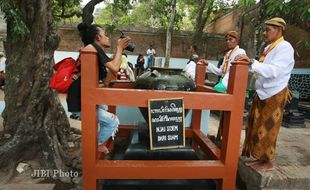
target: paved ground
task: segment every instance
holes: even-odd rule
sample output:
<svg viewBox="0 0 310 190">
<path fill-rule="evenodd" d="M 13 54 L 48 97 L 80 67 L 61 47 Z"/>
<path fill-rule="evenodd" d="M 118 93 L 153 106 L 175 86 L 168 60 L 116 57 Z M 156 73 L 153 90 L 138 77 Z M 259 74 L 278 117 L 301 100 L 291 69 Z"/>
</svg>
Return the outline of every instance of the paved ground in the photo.
<svg viewBox="0 0 310 190">
<path fill-rule="evenodd" d="M 276 157 L 274 164 L 276 168 L 272 171 L 266 172 L 257 171 L 244 165 L 244 162 L 248 160 L 246 157 L 240 157 L 238 171 L 240 180 L 239 181 L 239 189 L 256 190 L 279 190 L 277 189 L 286 190 L 310 190 L 310 123 L 309 119 L 306 123 L 306 128 L 289 128 L 281 127 L 277 142 Z M 209 134 L 216 135 L 218 123 L 218 118 L 213 115 L 211 115 L 209 126 Z M 243 129 L 240 144 L 240 152 L 245 136 L 245 130 Z M 242 181 L 247 183 L 242 185 Z"/>
<path fill-rule="evenodd" d="M 53 184 L 8 184 L 10 185 L 1 186 L 0 184 L 0 190 L 54 190 L 55 185 Z"/>
<path fill-rule="evenodd" d="M 262 190 L 260 189 L 269 190 L 283 189 L 288 190 L 310 190 L 310 137 L 310 122 L 307 120 L 307 128 L 286 128 L 282 127 L 278 138 L 277 145 L 275 165 L 275 170 L 268 172 L 264 172 L 256 171 L 244 165 L 245 158 L 240 157 L 239 164 L 239 175 L 242 180 L 247 182 L 246 186 L 250 190 Z"/>
<path fill-rule="evenodd" d="M 274 190 L 278 189 L 303 190 L 310 190 L 310 137 L 310 122 L 306 121 L 306 128 L 281 128 L 277 143 L 277 150 L 275 165 L 275 170 L 268 172 L 264 172 L 256 171 L 244 165 L 245 158 L 241 157 L 239 161 L 239 173 L 240 181 L 246 181 L 246 185 L 240 185 L 240 189 L 245 189 L 246 186 L 248 190 Z M 212 114 L 209 123 L 209 135 L 216 135 L 218 124 L 218 118 Z M 17 187 L 8 189 L 25 189 L 26 190 L 28 185 L 22 186 L 0 186 L 0 190 L 10 187 Z M 70 119 L 70 123 L 72 127 L 80 128 L 82 122 Z M 242 147 L 244 136 L 244 131 L 242 131 L 242 137 L 240 140 L 241 144 L 240 147 Z M 0 101 L 3 100 L 3 91 L 0 91 Z M 65 101 L 65 95 L 60 95 L 61 101 Z M 0 118 L 0 132 L 2 129 L 2 118 Z M 42 187 L 40 189 L 49 189 L 50 187 Z"/>
</svg>

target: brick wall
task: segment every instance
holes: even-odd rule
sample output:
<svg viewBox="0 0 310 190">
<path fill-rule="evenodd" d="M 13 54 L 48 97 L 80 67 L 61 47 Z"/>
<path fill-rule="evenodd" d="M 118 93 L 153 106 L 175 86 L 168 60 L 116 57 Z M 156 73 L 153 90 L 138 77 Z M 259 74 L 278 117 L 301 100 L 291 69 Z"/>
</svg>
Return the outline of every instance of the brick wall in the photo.
<svg viewBox="0 0 310 190">
<path fill-rule="evenodd" d="M 207 32 L 212 33 L 225 33 L 228 31 L 233 30 L 237 30 L 238 32 L 239 28 L 238 26 L 239 24 L 240 12 L 238 9 L 234 9 L 228 13 L 227 14 L 217 18 L 207 26 Z"/>
<path fill-rule="evenodd" d="M 122 30 L 126 35 L 131 37 L 131 42 L 135 43 L 136 47 L 134 53 L 128 52 L 126 53 L 136 55 L 141 53 L 145 55 L 147 50 L 151 43 L 156 50 L 157 56 L 165 56 L 166 36 L 166 32 L 158 30 L 159 31 L 154 30 L 146 31 L 142 31 L 138 31 Z M 57 50 L 66 51 L 78 51 L 83 45 L 79 36 L 79 33 L 75 26 L 60 26 L 57 31 L 60 36 L 61 40 L 59 46 Z M 177 33 L 177 32 L 173 34 L 172 43 L 172 49 L 171 56 L 177 58 L 189 58 L 189 48 L 191 44 L 191 39 L 192 33 Z M 207 34 L 202 42 L 206 46 L 205 54 L 201 57 L 207 57 L 207 59 L 218 59 L 225 47 L 225 44 L 223 35 L 211 34 Z M 111 47 L 106 50 L 107 52 L 111 53 L 112 50 L 115 50 L 116 42 L 120 35 L 110 34 L 111 42 L 112 42 Z"/>
</svg>

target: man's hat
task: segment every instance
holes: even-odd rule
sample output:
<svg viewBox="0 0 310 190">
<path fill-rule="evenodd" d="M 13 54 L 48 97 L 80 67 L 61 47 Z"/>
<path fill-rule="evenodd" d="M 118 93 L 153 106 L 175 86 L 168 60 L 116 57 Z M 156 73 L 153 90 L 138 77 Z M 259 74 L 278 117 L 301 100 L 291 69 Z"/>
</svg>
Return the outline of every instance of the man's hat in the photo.
<svg viewBox="0 0 310 190">
<path fill-rule="evenodd" d="M 286 24 L 286 22 L 284 21 L 285 20 L 279 17 L 274 17 L 276 18 L 273 18 L 264 22 L 266 23 L 264 24 L 271 25 L 282 27 L 283 30 L 285 30 Z"/>
<path fill-rule="evenodd" d="M 226 37 L 228 35 L 234 38 L 239 39 L 239 35 L 237 31 L 228 31 L 225 36 Z"/>
<path fill-rule="evenodd" d="M 200 57 L 196 54 L 194 54 L 190 57 L 193 59 L 198 59 Z"/>
</svg>

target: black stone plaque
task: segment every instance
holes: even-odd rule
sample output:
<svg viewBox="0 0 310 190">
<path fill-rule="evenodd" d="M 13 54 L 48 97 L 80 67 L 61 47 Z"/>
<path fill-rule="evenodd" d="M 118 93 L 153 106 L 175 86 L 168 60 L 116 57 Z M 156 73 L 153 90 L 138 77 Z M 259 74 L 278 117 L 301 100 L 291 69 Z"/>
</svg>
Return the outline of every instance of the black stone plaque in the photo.
<svg viewBox="0 0 310 190">
<path fill-rule="evenodd" d="M 185 147 L 185 132 L 184 111 L 183 98 L 176 98 L 174 99 L 153 99 L 149 100 L 148 105 L 149 121 L 150 143 L 150 150 L 163 149 L 169 149 L 181 147 Z"/>
</svg>

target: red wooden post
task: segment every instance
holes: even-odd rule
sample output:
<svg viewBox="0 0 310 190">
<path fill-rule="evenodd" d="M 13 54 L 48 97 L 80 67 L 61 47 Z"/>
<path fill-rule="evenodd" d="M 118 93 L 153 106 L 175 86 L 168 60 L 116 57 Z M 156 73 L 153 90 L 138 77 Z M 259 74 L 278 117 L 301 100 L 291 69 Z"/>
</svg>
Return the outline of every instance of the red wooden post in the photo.
<svg viewBox="0 0 310 190">
<path fill-rule="evenodd" d="M 90 45 L 83 49 L 83 53 L 81 55 L 81 82 L 82 90 L 81 94 L 82 112 L 82 154 L 83 164 L 82 168 L 85 173 L 83 173 L 83 187 L 84 189 L 95 190 L 98 188 L 97 181 L 96 177 L 89 171 L 93 171 L 95 168 L 97 156 L 97 146 L 98 142 L 97 135 L 97 120 L 96 105 L 93 99 L 92 91 L 98 87 L 98 74 L 97 75 L 94 73 L 98 73 L 98 68 L 94 65 L 97 63 L 97 52 L 94 47 Z"/>
<path fill-rule="evenodd" d="M 204 64 L 196 64 L 196 68 L 195 81 L 196 85 L 204 85 L 206 72 L 206 65 Z"/>
<path fill-rule="evenodd" d="M 227 92 L 234 95 L 234 100 L 235 104 L 233 108 L 230 112 L 225 112 L 224 116 L 222 148 L 221 151 L 221 160 L 225 165 L 226 170 L 228 174 L 222 181 L 222 189 L 228 189 L 236 186 L 236 178 L 238 163 L 238 158 L 242 125 L 243 117 L 244 103 L 246 91 L 246 84 L 244 81 L 248 82 L 248 73 L 247 75 L 248 67 L 248 62 L 234 62 L 230 68 L 229 80 L 228 84 L 228 88 Z"/>
<path fill-rule="evenodd" d="M 202 64 L 196 64 L 195 83 L 197 85 L 204 85 L 206 70 L 206 65 Z M 200 130 L 201 118 L 202 114 L 202 110 L 200 110 L 194 109 L 196 110 L 192 110 L 192 115 L 191 128 L 194 130 Z M 192 141 L 192 146 L 195 150 L 196 149 L 198 148 L 198 144 L 194 141 Z"/>
</svg>

